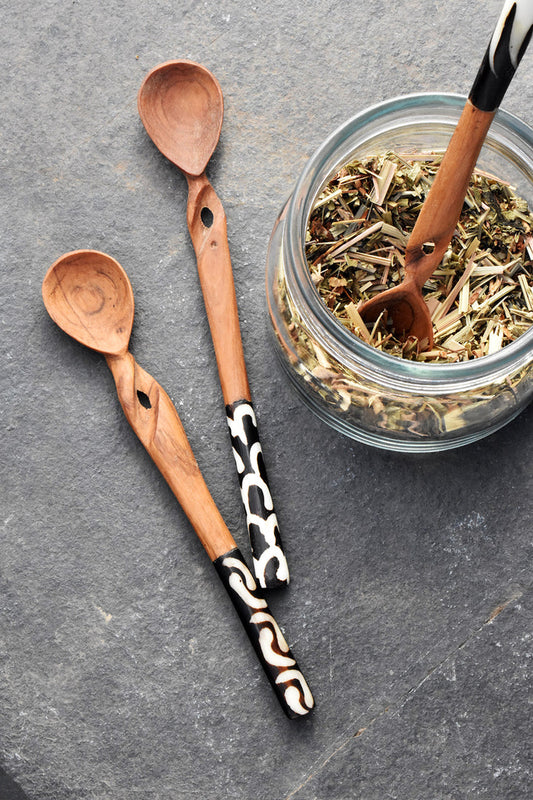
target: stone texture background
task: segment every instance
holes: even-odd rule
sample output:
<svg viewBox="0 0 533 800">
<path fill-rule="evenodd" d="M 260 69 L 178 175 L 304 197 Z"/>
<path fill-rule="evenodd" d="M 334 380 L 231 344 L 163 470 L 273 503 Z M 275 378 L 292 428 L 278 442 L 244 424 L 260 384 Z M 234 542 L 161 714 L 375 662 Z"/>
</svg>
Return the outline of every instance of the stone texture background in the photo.
<svg viewBox="0 0 533 800">
<path fill-rule="evenodd" d="M 491 438 L 464 449 L 432 456 L 400 456 L 369 449 L 332 432 L 303 408 L 282 374 L 269 344 L 264 288 L 265 254 L 272 226 L 304 163 L 330 131 L 366 105 L 400 93 L 430 90 L 468 92 L 500 9 L 500 0 L 434 0 L 294 2 L 87 0 L 2 1 L 1 193 L 2 513 L 0 532 L 0 796 L 2 800 L 168 800 L 349 800 L 523 799 L 532 792 L 531 687 L 533 600 L 531 588 L 531 408 Z M 139 362 L 165 386 L 177 407 L 214 498 L 236 539 L 245 547 L 244 523 L 211 344 L 185 221 L 186 182 L 149 142 L 136 112 L 136 93 L 147 70 L 175 56 L 202 62 L 216 74 L 225 94 L 225 123 L 208 173 L 226 209 L 246 357 L 269 474 L 292 571 L 292 587 L 270 600 L 317 698 L 313 717 L 296 723 L 285 720 L 189 522 L 122 416 L 104 359 L 71 341 L 49 321 L 39 288 L 48 266 L 65 251 L 82 247 L 104 250 L 119 260 L 130 276 L 137 304 L 131 348 Z M 527 54 L 503 105 L 533 124 L 532 52 Z"/>
</svg>

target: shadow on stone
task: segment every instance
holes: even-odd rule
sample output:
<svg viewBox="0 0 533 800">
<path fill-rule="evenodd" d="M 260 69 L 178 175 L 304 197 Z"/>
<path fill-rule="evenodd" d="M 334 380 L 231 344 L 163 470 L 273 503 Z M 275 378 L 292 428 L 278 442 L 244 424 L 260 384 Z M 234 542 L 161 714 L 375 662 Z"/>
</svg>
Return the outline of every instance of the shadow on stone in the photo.
<svg viewBox="0 0 533 800">
<path fill-rule="evenodd" d="M 0 766 L 0 796 L 1 800 L 29 800 L 28 796 L 24 793 L 16 783 L 6 774 L 4 770 Z"/>
</svg>

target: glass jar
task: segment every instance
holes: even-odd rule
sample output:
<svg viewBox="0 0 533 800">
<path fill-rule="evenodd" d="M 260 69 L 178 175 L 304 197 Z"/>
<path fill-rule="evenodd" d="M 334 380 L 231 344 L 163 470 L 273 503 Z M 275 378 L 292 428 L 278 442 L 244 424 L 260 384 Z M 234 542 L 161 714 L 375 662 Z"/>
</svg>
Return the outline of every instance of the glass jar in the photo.
<svg viewBox="0 0 533 800">
<path fill-rule="evenodd" d="M 306 261 L 304 247 L 308 217 L 317 196 L 340 167 L 353 159 L 391 150 L 421 152 L 444 151 L 467 99 L 457 95 L 416 94 L 394 98 L 363 111 L 336 130 L 310 158 L 277 221 L 269 244 L 267 264 L 267 297 L 277 350 L 283 367 L 305 403 L 323 420 L 342 433 L 364 443 L 389 450 L 417 452 L 445 450 L 473 442 L 501 428 L 525 407 L 533 393 L 533 328 L 495 354 L 464 362 L 448 364 L 429 364 L 400 359 L 377 350 L 354 335 L 337 320 L 322 301 L 312 281 Z M 478 161 L 478 167 L 510 183 L 533 209 L 533 130 L 517 118 L 500 109 L 495 117 Z"/>
</svg>

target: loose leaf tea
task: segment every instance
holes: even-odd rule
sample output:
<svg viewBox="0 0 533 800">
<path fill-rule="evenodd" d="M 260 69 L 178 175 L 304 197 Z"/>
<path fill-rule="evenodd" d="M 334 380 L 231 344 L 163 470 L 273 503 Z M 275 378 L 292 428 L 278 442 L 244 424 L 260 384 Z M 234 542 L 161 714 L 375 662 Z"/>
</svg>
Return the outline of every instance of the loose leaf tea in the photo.
<svg viewBox="0 0 533 800">
<path fill-rule="evenodd" d="M 422 351 L 414 337 L 401 341 L 387 322 L 386 311 L 373 323 L 365 324 L 358 312 L 358 306 L 378 293 L 399 284 L 404 276 L 405 246 L 443 156 L 434 154 L 401 154 L 388 152 L 348 163 L 330 180 L 317 199 L 309 218 L 306 239 L 306 255 L 313 282 L 327 307 L 352 332 L 377 349 L 399 357 L 432 363 L 463 361 L 494 353 L 524 333 L 533 323 L 533 218 L 525 200 L 517 196 L 510 185 L 487 173 L 476 170 L 472 177 L 455 233 L 440 265 L 423 287 L 423 296 L 429 307 L 434 329 L 434 345 L 430 351 Z"/>
</svg>

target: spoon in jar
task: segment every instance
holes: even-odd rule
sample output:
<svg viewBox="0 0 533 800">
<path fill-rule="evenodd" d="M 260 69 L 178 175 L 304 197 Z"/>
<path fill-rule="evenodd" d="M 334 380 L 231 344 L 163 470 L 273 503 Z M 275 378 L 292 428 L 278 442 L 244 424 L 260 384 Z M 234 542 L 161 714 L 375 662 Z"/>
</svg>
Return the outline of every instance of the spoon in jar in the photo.
<svg viewBox="0 0 533 800">
<path fill-rule="evenodd" d="M 246 371 L 231 262 L 227 238 L 226 217 L 221 203 L 205 174 L 205 170 L 218 142 L 223 118 L 223 95 L 217 80 L 204 66 L 185 60 L 172 60 L 156 66 L 145 77 L 138 94 L 139 115 L 148 134 L 160 152 L 184 173 L 188 184 L 187 222 L 197 259 L 198 271 L 214 347 L 234 456 L 237 468 L 252 550 L 255 573 L 261 588 L 278 588 L 289 583 L 289 574 L 267 478 Z"/>
<path fill-rule="evenodd" d="M 416 337 L 422 350 L 433 346 L 433 327 L 429 311 L 422 294 L 422 287 L 441 262 L 455 231 L 473 170 L 490 126 L 503 97 L 530 40 L 533 23 L 533 0 L 507 0 L 504 6 L 467 101 L 408 241 L 405 253 L 405 277 L 399 285 L 385 291 L 365 302 L 357 309 L 364 321 L 373 322 L 385 311 L 397 335 L 401 338 Z"/>
<path fill-rule="evenodd" d="M 292 718 L 306 715 L 314 705 L 313 697 L 284 638 L 265 601 L 257 590 L 256 583 L 208 490 L 172 401 L 160 385 L 136 363 L 128 348 L 134 315 L 134 300 L 131 285 L 125 272 L 117 261 L 104 253 L 90 250 L 78 250 L 63 255 L 50 267 L 43 281 L 42 293 L 45 306 L 50 316 L 63 331 L 82 344 L 103 354 L 115 380 L 118 396 L 128 421 L 166 480 L 190 521 L 228 592 L 263 667 L 286 714 Z"/>
</svg>

